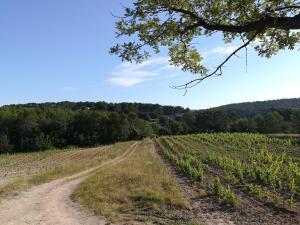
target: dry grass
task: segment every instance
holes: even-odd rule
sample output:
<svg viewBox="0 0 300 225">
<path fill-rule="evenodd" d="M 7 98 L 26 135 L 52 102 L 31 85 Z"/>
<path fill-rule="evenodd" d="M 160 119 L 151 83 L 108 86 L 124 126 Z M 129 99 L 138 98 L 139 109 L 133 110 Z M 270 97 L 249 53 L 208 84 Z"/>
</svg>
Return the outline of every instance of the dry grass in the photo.
<svg viewBox="0 0 300 225">
<path fill-rule="evenodd" d="M 113 221 L 117 220 L 121 220 L 127 217 L 134 218 L 134 215 L 153 215 L 162 210 L 178 208 L 176 209 L 188 208 L 189 206 L 182 194 L 178 189 L 174 180 L 167 170 L 164 164 L 155 151 L 152 140 L 145 140 L 140 144 L 135 152 L 126 160 L 114 166 L 104 169 L 93 175 L 83 182 L 75 191 L 73 195 L 74 200 L 92 210 L 99 215 L 104 215 Z"/>
<path fill-rule="evenodd" d="M 0 187 L 0 197 L 2 197 L 11 194 L 15 191 L 53 180 L 67 176 L 98 165 L 102 162 L 116 157 L 124 152 L 134 142 L 126 142 L 124 143 L 120 143 L 110 146 L 98 148 L 80 150 L 57 152 L 58 151 L 50 152 L 21 154 L 12 156 L 4 156 L 1 160 L 2 164 L 6 163 L 5 171 L 3 167 L 2 170 L 9 174 L 9 170 L 14 170 L 15 176 L 10 178 L 10 180 Z M 26 171 L 26 174 L 22 175 L 21 167 Z M 5 175 L 0 172 L 0 177 Z M 17 165 L 15 168 L 11 165 Z"/>
<path fill-rule="evenodd" d="M 52 171 L 58 168 L 64 167 L 74 163 L 75 162 L 82 162 L 101 155 L 106 147 L 98 147 L 100 148 L 83 149 L 51 150 L 39 152 L 31 153 L 25 153 L 6 155 L 0 155 L 0 186 L 1 186 L 13 180 L 17 177 L 21 177 L 23 178 L 41 174 L 42 173 Z"/>
</svg>

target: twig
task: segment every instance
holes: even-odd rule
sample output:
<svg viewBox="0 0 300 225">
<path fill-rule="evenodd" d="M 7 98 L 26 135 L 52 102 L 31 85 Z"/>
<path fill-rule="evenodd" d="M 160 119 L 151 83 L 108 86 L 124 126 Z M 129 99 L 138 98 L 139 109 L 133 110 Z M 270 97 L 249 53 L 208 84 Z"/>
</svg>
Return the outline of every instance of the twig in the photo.
<svg viewBox="0 0 300 225">
<path fill-rule="evenodd" d="M 222 75 L 222 68 L 227 61 L 229 61 L 229 59 L 242 49 L 247 47 L 256 37 L 261 31 L 257 31 L 250 39 L 238 48 L 231 53 L 222 63 L 218 65 L 214 71 L 212 73 L 208 74 L 196 79 L 194 79 L 182 85 L 176 86 L 172 86 L 172 88 L 180 90 L 185 90 L 184 96 L 185 95 L 186 95 L 188 89 L 193 87 L 195 86 L 204 80 L 210 77 L 215 75 L 218 76 Z"/>
</svg>

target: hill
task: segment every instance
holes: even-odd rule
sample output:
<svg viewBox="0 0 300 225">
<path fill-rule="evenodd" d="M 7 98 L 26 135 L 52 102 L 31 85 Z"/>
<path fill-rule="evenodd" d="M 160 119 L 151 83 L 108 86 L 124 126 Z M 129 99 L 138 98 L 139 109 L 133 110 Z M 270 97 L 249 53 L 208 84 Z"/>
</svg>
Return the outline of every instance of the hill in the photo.
<svg viewBox="0 0 300 225">
<path fill-rule="evenodd" d="M 213 108 L 213 109 L 236 113 L 241 116 L 247 116 L 245 117 L 253 116 L 257 114 L 265 115 L 265 114 L 274 109 L 291 109 L 300 108 L 300 98 L 291 98 L 289 99 L 283 99 L 273 100 L 261 101 L 251 102 L 237 103 L 225 105 Z"/>
</svg>

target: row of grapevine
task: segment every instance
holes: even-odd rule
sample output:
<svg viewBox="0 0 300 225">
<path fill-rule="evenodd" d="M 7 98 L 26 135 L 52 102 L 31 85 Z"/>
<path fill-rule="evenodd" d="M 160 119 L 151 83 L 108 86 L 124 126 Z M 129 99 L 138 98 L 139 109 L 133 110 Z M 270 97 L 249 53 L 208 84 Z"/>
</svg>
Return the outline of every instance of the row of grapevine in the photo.
<svg viewBox="0 0 300 225">
<path fill-rule="evenodd" d="M 203 180 L 207 171 L 214 171 L 216 178 L 220 176 L 222 181 L 228 185 L 227 191 L 229 196 L 234 188 L 239 188 L 246 189 L 260 198 L 265 201 L 271 202 L 285 206 L 292 207 L 293 203 L 299 199 L 300 193 L 300 170 L 298 160 L 286 153 L 293 147 L 292 141 L 288 139 L 271 138 L 263 135 L 253 134 L 234 134 L 222 133 L 220 134 L 203 134 L 168 137 L 162 137 L 157 141 L 160 145 L 162 152 L 186 174 L 197 180 Z M 195 171 L 201 171 L 201 179 L 196 175 Z M 226 191 L 221 192 L 226 194 Z"/>
</svg>

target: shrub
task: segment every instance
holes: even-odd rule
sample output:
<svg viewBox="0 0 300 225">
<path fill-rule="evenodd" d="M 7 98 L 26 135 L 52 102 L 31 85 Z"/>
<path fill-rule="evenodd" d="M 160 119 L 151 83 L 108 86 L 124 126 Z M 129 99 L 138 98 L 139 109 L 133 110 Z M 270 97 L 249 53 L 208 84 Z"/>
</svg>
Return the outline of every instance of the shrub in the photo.
<svg viewBox="0 0 300 225">
<path fill-rule="evenodd" d="M 218 195 L 216 196 L 221 196 L 221 195 L 223 191 L 223 187 L 219 178 L 220 177 L 217 177 L 214 182 L 213 185 L 213 190 L 214 194 Z"/>
<path fill-rule="evenodd" d="M 222 198 L 222 203 L 223 203 L 230 206 L 236 206 L 238 203 L 239 202 L 237 197 L 231 188 L 229 186 L 225 189 L 223 189 Z"/>
<path fill-rule="evenodd" d="M 229 186 L 226 188 L 223 187 L 219 178 L 220 177 L 217 177 L 214 182 L 213 185 L 213 190 L 214 194 L 215 194 L 221 199 L 222 203 L 227 205 L 230 206 L 236 206 L 238 203 L 239 202 L 237 197 L 233 191 Z"/>
</svg>

